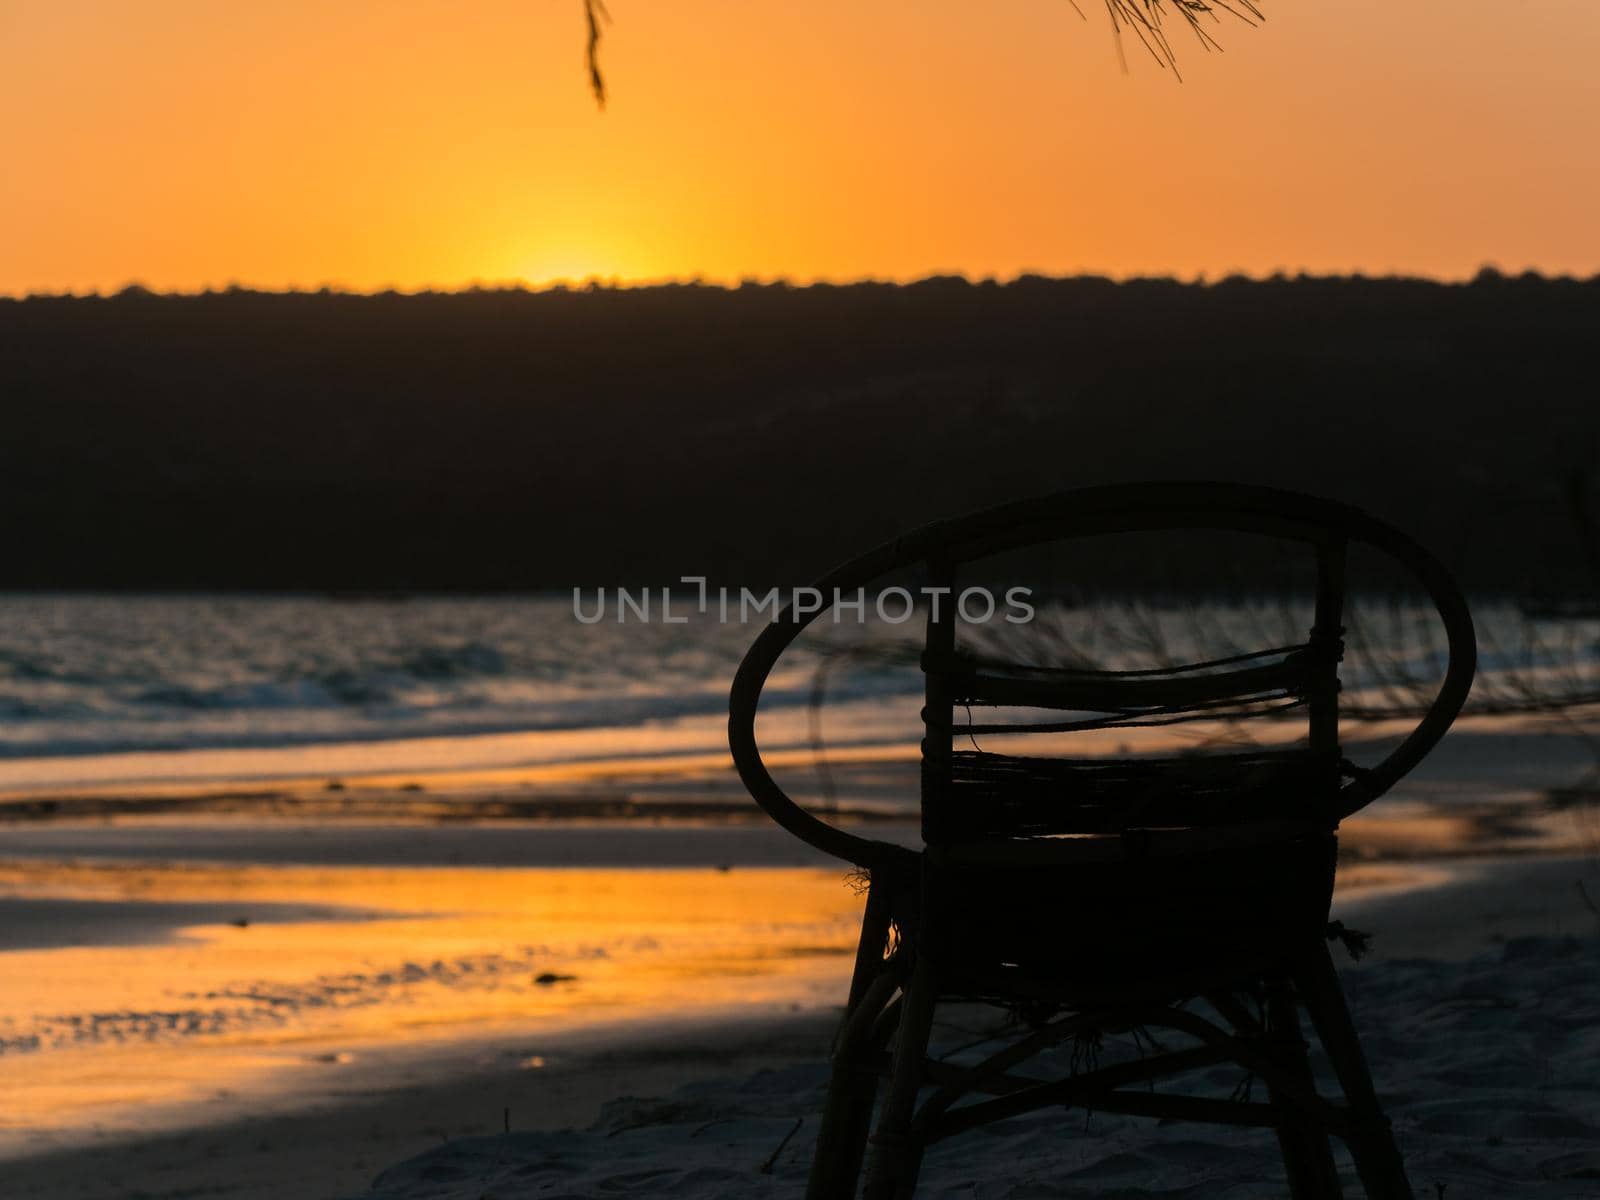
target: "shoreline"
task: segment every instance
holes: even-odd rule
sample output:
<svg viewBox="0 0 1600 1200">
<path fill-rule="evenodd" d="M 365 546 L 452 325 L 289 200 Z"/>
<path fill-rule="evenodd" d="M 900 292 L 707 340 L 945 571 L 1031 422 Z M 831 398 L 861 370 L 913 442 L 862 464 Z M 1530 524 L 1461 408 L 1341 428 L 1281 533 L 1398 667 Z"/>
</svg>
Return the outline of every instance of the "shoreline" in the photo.
<svg viewBox="0 0 1600 1200">
<path fill-rule="evenodd" d="M 121 796 L 194 800 L 276 794 L 305 795 L 327 790 L 388 794 L 425 793 L 462 798 L 532 788 L 552 795 L 663 789 L 690 784 L 702 791 L 731 775 L 725 709 L 713 713 L 557 728 L 510 728 L 484 732 L 444 732 L 403 737 L 94 751 L 86 754 L 0 755 L 0 812 L 7 805 L 59 799 L 81 801 Z M 1460 717 L 1415 780 L 1458 778 L 1464 768 L 1492 771 L 1502 781 L 1537 790 L 1564 787 L 1561 777 L 1580 776 L 1598 765 L 1579 737 L 1555 715 L 1532 712 L 1506 715 L 1476 714 Z M 920 753 L 915 710 L 878 717 L 857 700 L 848 704 L 851 735 L 830 731 L 819 755 L 804 709 L 781 705 L 762 717 L 774 723 L 763 739 L 763 759 L 774 769 L 814 770 L 819 760 L 881 785 L 881 771 L 899 772 L 898 783 L 914 782 Z M 1414 720 L 1348 721 L 1344 749 L 1356 755 L 1411 731 Z M 1075 735 L 1074 754 L 1117 753 L 1123 735 L 1103 731 Z M 1138 751 L 1182 753 L 1191 743 L 1168 731 Z M 1528 758 L 1530 740 L 1542 753 Z"/>
<path fill-rule="evenodd" d="M 7 861 L 88 858 L 178 861 L 424 866 L 436 861 L 505 867 L 823 865 L 837 862 L 782 830 L 750 801 L 548 797 L 487 802 L 480 812 L 430 803 L 372 804 L 337 810 L 266 796 L 241 804 L 228 795 L 216 803 L 170 805 L 138 799 L 50 811 L 23 820 L 0 815 L 0 865 Z M 1558 796 L 1535 809 L 1517 801 L 1429 806 L 1417 802 L 1348 818 L 1339 828 L 1341 872 L 1358 865 L 1550 858 L 1600 852 L 1600 792 L 1575 804 Z M 843 806 L 824 817 L 866 836 L 914 848 L 921 845 L 920 825 L 914 814 Z"/>
<path fill-rule="evenodd" d="M 260 827 L 265 830 L 321 827 L 360 839 L 375 829 L 417 828 L 449 840 L 451 829 L 496 828 L 530 848 L 534 829 L 566 841 L 570 829 L 736 830 L 729 842 L 761 842 L 773 827 L 741 786 L 723 746 L 720 722 L 699 719 L 634 730 L 619 744 L 617 729 L 545 736 L 539 733 L 255 751 L 176 751 L 162 754 L 0 761 L 0 847 L 51 841 L 37 830 L 103 827 L 132 831 Z M 1350 862 L 1587 852 L 1600 845 L 1600 799 L 1591 756 L 1578 738 L 1538 720 L 1468 717 L 1413 778 L 1341 826 L 1341 847 Z M 828 818 L 894 841 L 914 840 L 918 778 L 917 746 L 868 742 L 827 747 L 825 780 L 813 751 L 780 739 L 765 757 L 796 802 Z M 796 841 L 799 859 L 774 847 L 763 856 L 778 861 L 821 861 Z M 1351 755 L 1378 753 L 1379 744 L 1351 743 Z M 407 745 L 418 752 L 415 761 L 392 757 Z"/>
</svg>

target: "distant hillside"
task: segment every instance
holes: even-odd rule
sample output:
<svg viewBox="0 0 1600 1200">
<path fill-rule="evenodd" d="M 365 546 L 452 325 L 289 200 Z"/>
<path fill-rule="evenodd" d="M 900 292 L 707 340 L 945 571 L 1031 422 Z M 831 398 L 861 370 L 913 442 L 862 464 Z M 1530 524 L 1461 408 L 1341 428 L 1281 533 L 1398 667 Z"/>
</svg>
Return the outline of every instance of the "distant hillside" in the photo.
<svg viewBox="0 0 1600 1200">
<path fill-rule="evenodd" d="M 939 278 L 907 286 L 703 287 L 399 296 L 229 294 L 0 301 L 0 489 L 7 535 L 0 587 L 514 588 L 650 581 L 703 572 L 730 582 L 799 581 L 839 558 L 922 520 L 1057 487 L 1150 477 L 1214 477 L 1285 485 L 1358 501 L 1438 546 L 1481 586 L 1579 589 L 1592 582 L 1569 496 L 1587 489 L 1600 444 L 1596 349 L 1600 344 L 1600 283 L 1485 276 L 1466 286 L 1407 280 L 1308 279 L 1191 284 L 1026 278 L 1005 286 Z"/>
</svg>

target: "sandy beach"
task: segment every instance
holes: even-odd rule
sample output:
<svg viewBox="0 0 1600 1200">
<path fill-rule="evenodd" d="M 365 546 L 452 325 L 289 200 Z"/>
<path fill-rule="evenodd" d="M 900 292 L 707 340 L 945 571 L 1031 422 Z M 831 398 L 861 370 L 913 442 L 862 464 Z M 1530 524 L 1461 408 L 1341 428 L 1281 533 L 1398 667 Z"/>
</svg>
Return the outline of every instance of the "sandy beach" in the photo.
<svg viewBox="0 0 1600 1200">
<path fill-rule="evenodd" d="M 848 948 L 853 898 L 834 872 L 748 867 L 679 870 L 678 887 L 748 879 L 764 893 L 780 887 L 793 907 L 814 896 L 810 946 L 798 947 L 796 927 L 767 934 L 763 958 L 719 956 L 703 935 L 642 971 L 649 1006 L 612 985 L 609 1017 L 592 1010 L 609 983 L 588 968 L 569 981 L 513 987 L 514 1016 L 457 993 L 448 1016 L 422 996 L 385 1002 L 408 1013 L 402 1036 L 362 1035 L 359 1024 L 298 1022 L 290 1036 L 241 1025 L 206 1052 L 200 1078 L 168 1079 L 166 1103 L 150 1103 L 157 1079 L 85 1102 L 86 1077 L 72 1078 L 73 1105 L 54 1114 L 74 1127 L 48 1128 L 50 1087 L 26 1056 L 7 1056 L 6 1174 L 15 1195 L 34 1197 L 388 1197 L 567 1195 L 798 1195 Z M 1419 1186 L 1448 1182 L 1450 1196 L 1592 1196 L 1600 1106 L 1596 951 L 1600 920 L 1588 902 L 1600 881 L 1592 859 L 1539 858 L 1351 869 L 1334 912 L 1376 935 L 1373 953 L 1359 964 L 1341 964 Z M 1014 1122 L 938 1149 L 928 1165 L 931 1195 L 1274 1195 L 1272 1140 L 1173 1127 L 1081 1116 Z M 270 912 L 249 897 L 307 881 L 247 879 L 220 910 L 147 912 L 147 938 L 161 923 L 207 937 L 196 917 L 249 912 L 251 936 L 279 922 L 372 920 L 371 912 Z M 96 1037 L 95 1064 L 113 1075 L 132 1038 L 113 1019 Z M 617 905 L 627 920 L 642 891 L 661 907 L 660 872 L 614 872 L 643 886 Z M 173 1061 L 174 1032 L 149 1033 L 134 1062 Z M 1195 1192 L 1195 1179 L 1237 1179 L 1237 1188 Z M 585 1014 L 563 1013 L 562 990 L 583 994 Z M 510 872 L 524 893 L 552 871 Z M 200 893 L 216 887 L 200 870 L 184 885 Z M 1063 1179 L 1062 1191 L 1038 1191 L 1045 1179 Z M 768 1175 L 760 1170 L 793 1130 Z M 544 963 L 516 963 L 523 977 Z"/>
</svg>

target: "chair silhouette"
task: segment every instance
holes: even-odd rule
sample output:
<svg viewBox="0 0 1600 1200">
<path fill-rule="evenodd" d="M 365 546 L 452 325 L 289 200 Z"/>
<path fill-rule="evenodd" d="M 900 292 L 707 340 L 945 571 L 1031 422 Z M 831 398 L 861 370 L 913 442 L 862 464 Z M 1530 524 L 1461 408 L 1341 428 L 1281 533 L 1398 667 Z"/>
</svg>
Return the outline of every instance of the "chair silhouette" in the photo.
<svg viewBox="0 0 1600 1200">
<path fill-rule="evenodd" d="M 842 566 L 816 584 L 826 598 L 867 586 L 891 571 L 925 567 L 931 586 L 960 590 L 977 562 L 1021 548 L 1114 533 L 1220 530 L 1265 535 L 1315 561 L 1314 619 L 1304 642 L 1201 662 L 1124 671 L 1002 662 L 958 649 L 952 604 L 928 616 L 921 663 L 925 690 L 921 768 L 922 851 L 865 838 L 822 821 L 790 800 L 765 768 L 755 737 L 755 715 L 767 674 L 815 615 L 781 611 L 750 647 L 731 688 L 730 744 L 743 784 L 781 827 L 870 874 L 865 915 L 807 1193 L 810 1200 L 854 1197 L 865 1159 L 868 1200 L 912 1197 L 926 1146 L 979 1125 L 1052 1106 L 1274 1129 L 1294 1199 L 1341 1195 L 1329 1135 L 1344 1139 L 1367 1197 L 1412 1197 L 1402 1161 L 1377 1097 L 1328 949 L 1338 823 L 1382 794 L 1425 756 L 1461 711 L 1475 670 L 1475 640 L 1468 608 L 1446 569 L 1407 536 L 1351 507 L 1289 492 L 1223 484 L 1167 483 L 1069 491 L 926 527 Z M 1359 769 L 1341 753 L 1338 716 L 1348 547 L 1361 543 L 1398 562 L 1428 594 L 1448 640 L 1449 661 L 1433 705 L 1381 764 Z M 1304 721 L 1304 736 L 1290 746 L 1195 755 L 1077 758 L 968 750 L 980 733 L 997 743 L 1086 730 L 1265 715 Z M 1030 1028 L 983 1062 L 959 1067 L 927 1057 L 935 1005 L 952 998 L 997 1003 L 1031 1015 Z M 1043 1051 L 1110 1033 L 1175 1031 L 1186 1046 L 1139 1057 L 1045 1079 L 1018 1072 Z M 1214 1098 L 1153 1086 L 1230 1062 L 1265 1084 L 1266 1101 Z M 1317 1094 L 1298 1009 L 1304 1007 L 1344 1095 L 1339 1103 Z M 1029 723 L 1001 719 L 1020 708 L 1045 714 Z"/>
</svg>

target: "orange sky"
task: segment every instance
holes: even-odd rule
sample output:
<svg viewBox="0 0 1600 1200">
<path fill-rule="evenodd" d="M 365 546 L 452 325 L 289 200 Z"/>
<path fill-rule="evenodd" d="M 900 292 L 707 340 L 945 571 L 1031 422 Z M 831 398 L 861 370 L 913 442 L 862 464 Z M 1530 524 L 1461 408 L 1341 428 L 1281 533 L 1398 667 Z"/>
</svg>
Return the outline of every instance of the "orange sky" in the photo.
<svg viewBox="0 0 1600 1200">
<path fill-rule="evenodd" d="M 1179 85 L 1130 46 L 1124 75 L 1097 0 L 1081 0 L 1087 23 L 1063 0 L 671 0 L 615 0 L 604 60 L 613 101 L 598 114 L 585 87 L 580 0 L 0 0 L 0 292 L 229 285 L 377 288 L 579 278 L 909 278 L 936 271 L 1218 275 L 1231 271 L 1406 272 L 1460 278 L 1485 264 L 1589 275 L 1600 269 L 1600 7 L 1591 0 L 1263 0 L 1265 26 L 1223 26 L 1220 56 L 1175 34 L 1185 81 Z"/>
</svg>

